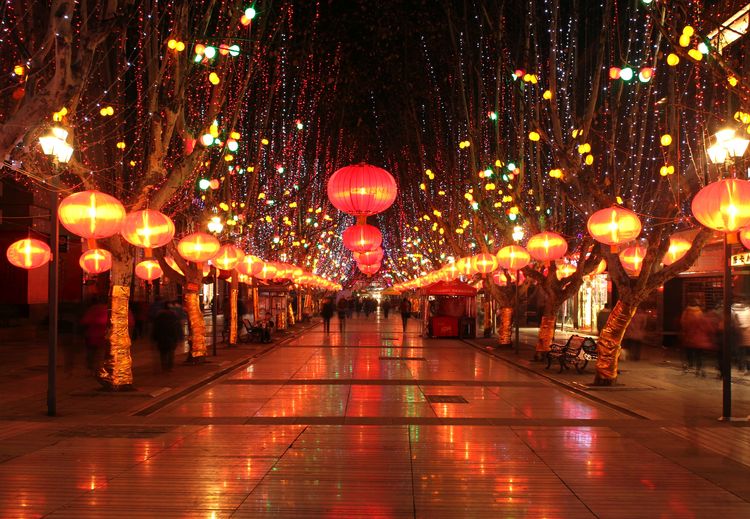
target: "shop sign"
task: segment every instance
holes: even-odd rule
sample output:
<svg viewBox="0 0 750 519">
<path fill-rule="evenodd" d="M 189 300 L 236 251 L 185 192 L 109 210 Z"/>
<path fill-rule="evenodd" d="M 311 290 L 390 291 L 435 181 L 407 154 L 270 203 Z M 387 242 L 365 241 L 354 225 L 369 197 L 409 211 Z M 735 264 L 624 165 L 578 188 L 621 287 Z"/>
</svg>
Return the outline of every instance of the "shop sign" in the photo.
<svg viewBox="0 0 750 519">
<path fill-rule="evenodd" d="M 735 254 L 731 256 L 731 266 L 746 266 L 750 265 L 750 252 L 742 252 L 744 253 Z"/>
</svg>

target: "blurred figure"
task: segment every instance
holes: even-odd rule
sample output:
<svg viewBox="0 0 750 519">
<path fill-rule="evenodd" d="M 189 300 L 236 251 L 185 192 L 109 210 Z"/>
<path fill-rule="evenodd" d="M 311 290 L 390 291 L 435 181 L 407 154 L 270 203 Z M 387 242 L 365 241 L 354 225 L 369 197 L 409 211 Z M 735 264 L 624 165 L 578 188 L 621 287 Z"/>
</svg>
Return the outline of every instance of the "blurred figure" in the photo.
<svg viewBox="0 0 750 519">
<path fill-rule="evenodd" d="M 733 318 L 735 325 L 735 341 L 738 363 L 738 367 L 746 376 L 750 371 L 750 306 L 744 301 L 732 306 Z"/>
<path fill-rule="evenodd" d="M 86 367 L 92 375 L 103 359 L 107 343 L 106 334 L 109 322 L 109 315 L 108 306 L 103 302 L 101 298 L 96 298 L 85 312 L 80 323 L 83 328 L 84 339 L 86 354 Z"/>
<path fill-rule="evenodd" d="M 346 317 L 350 319 L 352 318 L 356 308 L 356 301 L 354 297 L 353 296 L 345 300 L 347 301 Z"/>
<path fill-rule="evenodd" d="M 271 331 L 274 326 L 274 323 L 271 312 L 267 311 L 262 319 L 256 323 L 256 327 L 260 329 L 260 335 L 262 343 L 271 343 Z"/>
<path fill-rule="evenodd" d="M 388 298 L 386 298 L 382 301 L 381 306 L 385 320 L 389 317 L 389 313 L 391 306 L 390 302 Z"/>
<path fill-rule="evenodd" d="M 600 335 L 611 313 L 611 308 L 608 302 L 597 314 L 596 322 L 597 324 L 597 330 Z"/>
<path fill-rule="evenodd" d="M 405 333 L 406 331 L 408 319 L 410 316 L 412 310 L 412 306 L 410 301 L 405 297 L 401 301 L 399 309 L 401 314 L 403 331 Z"/>
<path fill-rule="evenodd" d="M 333 316 L 334 312 L 334 305 L 332 300 L 330 297 L 326 297 L 323 302 L 321 309 L 321 314 L 323 321 L 324 333 L 330 333 L 330 321 Z"/>
<path fill-rule="evenodd" d="M 184 339 L 184 334 L 181 320 L 173 308 L 169 307 L 164 307 L 156 316 L 152 322 L 153 324 L 152 337 L 156 344 L 160 355 L 161 369 L 165 372 L 172 370 L 174 363 L 174 354 L 179 342 Z"/>
<path fill-rule="evenodd" d="M 713 320 L 702 309 L 695 300 L 691 302 L 682 313 L 680 320 L 681 345 L 685 350 L 686 361 L 683 365 L 683 370 L 687 371 L 694 367 L 696 376 L 706 376 L 703 367 L 703 351 L 718 350 L 715 340 L 717 328 Z"/>
<path fill-rule="evenodd" d="M 363 309 L 363 303 L 361 298 L 356 298 L 355 301 L 355 306 L 357 317 L 359 318 L 361 313 Z"/>
<path fill-rule="evenodd" d="M 336 308 L 337 312 L 337 316 L 339 321 L 339 331 L 344 333 L 345 327 L 345 322 L 350 305 L 351 304 L 346 298 L 342 297 L 338 301 Z"/>
<path fill-rule="evenodd" d="M 640 360 L 641 348 L 646 336 L 646 328 L 647 318 L 645 313 L 637 309 L 627 328 L 625 334 L 623 344 L 628 351 L 629 358 L 636 361 Z"/>
<path fill-rule="evenodd" d="M 375 310 L 375 303 L 374 299 L 370 298 L 365 298 L 362 304 L 363 306 L 363 311 L 365 315 L 366 318 L 368 318 L 370 314 L 374 312 Z"/>
</svg>

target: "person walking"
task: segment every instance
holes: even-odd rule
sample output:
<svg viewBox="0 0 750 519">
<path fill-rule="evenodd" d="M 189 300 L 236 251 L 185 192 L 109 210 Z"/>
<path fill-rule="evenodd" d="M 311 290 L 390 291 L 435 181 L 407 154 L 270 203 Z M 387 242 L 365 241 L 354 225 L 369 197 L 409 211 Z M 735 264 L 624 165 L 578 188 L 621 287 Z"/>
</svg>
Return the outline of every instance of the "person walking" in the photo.
<svg viewBox="0 0 750 519">
<path fill-rule="evenodd" d="M 180 318 L 174 310 L 169 307 L 165 307 L 155 317 L 153 323 L 152 337 L 156 344 L 160 356 L 161 370 L 165 372 L 172 371 L 174 364 L 174 354 L 179 342 L 184 339 L 183 327 Z"/>
<path fill-rule="evenodd" d="M 107 305 L 103 302 L 101 298 L 96 298 L 91 306 L 87 309 L 82 318 L 80 323 L 84 331 L 84 339 L 86 354 L 86 366 L 90 374 L 94 374 L 99 365 L 103 359 L 107 343 L 106 334 L 109 322 L 109 313 Z"/>
<path fill-rule="evenodd" d="M 401 302 L 399 307 L 401 315 L 402 321 L 403 332 L 405 333 L 406 331 L 408 319 L 410 316 L 412 309 L 411 302 L 407 298 L 403 298 Z"/>
<path fill-rule="evenodd" d="M 391 306 L 390 302 L 387 298 L 382 301 L 381 306 L 385 320 L 389 317 L 389 313 Z"/>
<path fill-rule="evenodd" d="M 336 307 L 338 320 L 339 320 L 339 331 L 343 333 L 345 330 L 345 323 L 349 304 L 345 297 L 339 299 Z"/>
<path fill-rule="evenodd" d="M 628 354 L 629 359 L 635 361 L 640 360 L 641 349 L 646 337 L 647 316 L 643 311 L 637 310 L 627 328 L 625 334 L 623 344 Z"/>
<path fill-rule="evenodd" d="M 683 366 L 684 371 L 694 367 L 696 376 L 705 376 L 705 372 L 703 368 L 703 350 L 716 350 L 715 337 L 717 330 L 712 320 L 703 311 L 696 301 L 694 301 L 685 308 L 680 319 L 682 348 L 685 348 L 686 362 Z"/>
<path fill-rule="evenodd" d="M 324 301 L 321 308 L 321 314 L 323 322 L 324 333 L 330 333 L 330 321 L 333 316 L 334 312 L 334 305 L 332 299 L 328 296 Z"/>
</svg>

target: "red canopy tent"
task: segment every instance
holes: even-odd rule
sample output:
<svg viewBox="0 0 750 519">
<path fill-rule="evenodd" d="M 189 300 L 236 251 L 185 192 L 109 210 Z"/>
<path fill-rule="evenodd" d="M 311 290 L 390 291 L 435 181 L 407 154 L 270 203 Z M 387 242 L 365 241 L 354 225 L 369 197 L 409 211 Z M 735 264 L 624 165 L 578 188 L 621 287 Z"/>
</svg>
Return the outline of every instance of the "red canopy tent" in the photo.
<svg viewBox="0 0 750 519">
<path fill-rule="evenodd" d="M 470 285 L 459 280 L 455 280 L 451 281 L 440 281 L 426 287 L 423 290 L 424 295 L 457 296 L 465 296 L 469 297 L 476 296 L 478 290 Z"/>
<path fill-rule="evenodd" d="M 437 337 L 474 337 L 476 328 L 475 307 L 475 301 L 477 289 L 466 283 L 456 280 L 451 281 L 440 281 L 424 288 L 421 293 L 428 301 L 423 307 L 423 322 L 426 326 L 428 336 Z"/>
</svg>

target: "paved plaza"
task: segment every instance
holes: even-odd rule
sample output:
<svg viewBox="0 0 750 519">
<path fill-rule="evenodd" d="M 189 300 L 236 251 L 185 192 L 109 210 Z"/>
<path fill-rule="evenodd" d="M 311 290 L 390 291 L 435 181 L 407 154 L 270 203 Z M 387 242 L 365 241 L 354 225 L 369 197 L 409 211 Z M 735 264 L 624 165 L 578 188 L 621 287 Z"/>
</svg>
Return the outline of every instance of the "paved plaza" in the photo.
<svg viewBox="0 0 750 519">
<path fill-rule="evenodd" d="M 232 352 L 231 362 L 213 366 L 226 373 L 168 398 L 117 400 L 118 396 L 99 396 L 100 402 L 114 402 L 109 413 L 98 402 L 89 413 L 68 412 L 56 419 L 0 413 L 0 517 L 162 517 L 396 517 L 536 517 L 541 518 L 750 517 L 750 430 L 741 423 L 727 424 L 703 417 L 693 424 L 672 417 L 644 416 L 643 409 L 628 409 L 627 401 L 608 402 L 608 395 L 589 395 L 465 341 L 421 339 L 415 321 L 403 335 L 399 317 L 350 319 L 342 335 L 334 319 L 331 334 L 323 334 L 321 325 L 311 326 L 265 350 L 249 348 Z"/>
</svg>

